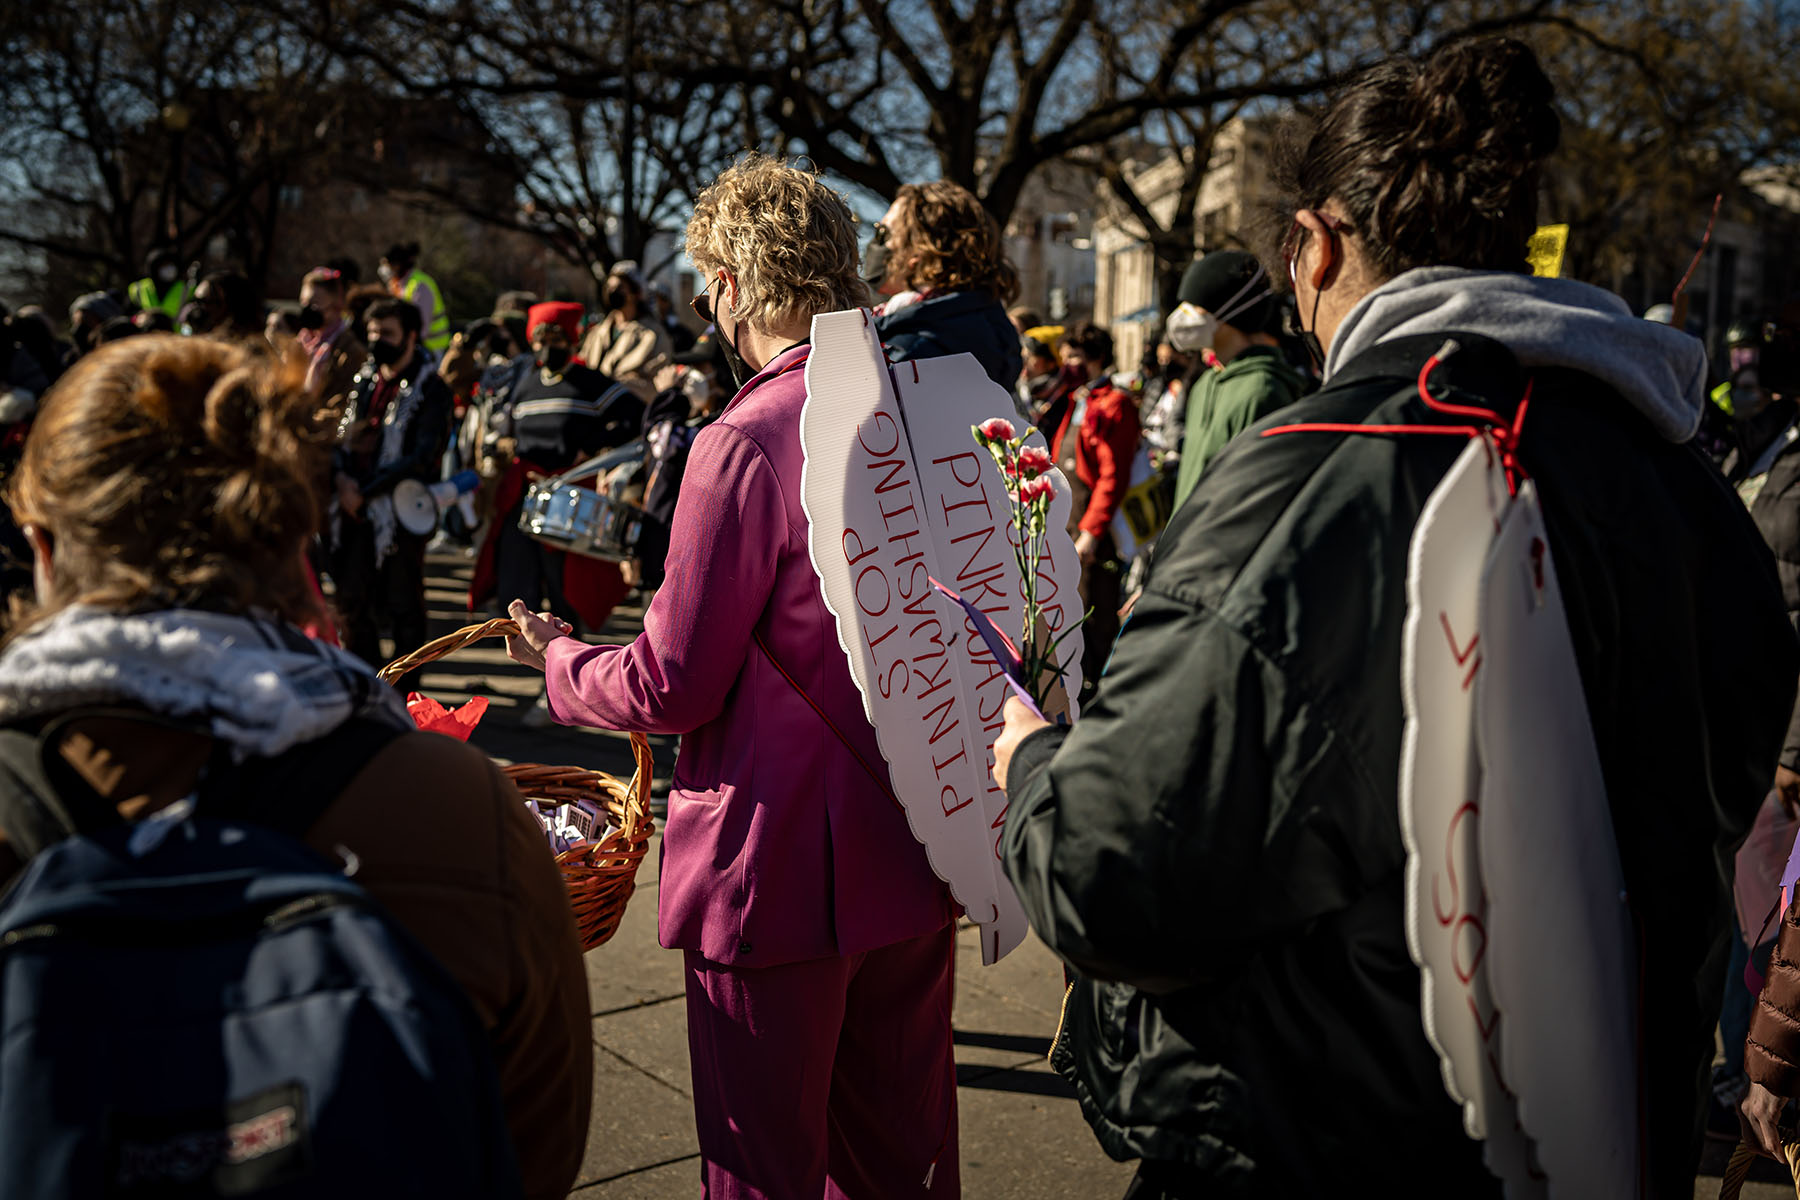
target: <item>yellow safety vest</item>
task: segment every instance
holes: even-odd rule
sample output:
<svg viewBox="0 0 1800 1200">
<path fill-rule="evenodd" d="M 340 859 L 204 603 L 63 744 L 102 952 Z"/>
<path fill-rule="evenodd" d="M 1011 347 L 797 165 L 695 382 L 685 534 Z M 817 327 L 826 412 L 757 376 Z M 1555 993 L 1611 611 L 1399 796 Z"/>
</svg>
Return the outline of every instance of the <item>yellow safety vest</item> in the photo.
<svg viewBox="0 0 1800 1200">
<path fill-rule="evenodd" d="M 425 331 L 423 342 L 427 349 L 439 354 L 446 350 L 450 342 L 449 323 L 439 287 L 431 276 L 416 268 L 407 276 L 402 289 L 402 297 L 417 305 L 417 291 L 422 285 L 432 298 L 432 315 L 429 327 Z"/>
<path fill-rule="evenodd" d="M 1711 401 L 1728 416 L 1736 416 L 1732 382 L 1728 380 L 1715 386 L 1709 394 Z"/>
<path fill-rule="evenodd" d="M 179 316 L 180 310 L 190 297 L 192 290 L 187 280 L 179 278 L 171 284 L 168 291 L 159 296 L 154 279 L 147 277 L 134 282 L 128 290 L 129 299 L 140 309 L 145 311 L 160 310 L 175 318 Z"/>
</svg>

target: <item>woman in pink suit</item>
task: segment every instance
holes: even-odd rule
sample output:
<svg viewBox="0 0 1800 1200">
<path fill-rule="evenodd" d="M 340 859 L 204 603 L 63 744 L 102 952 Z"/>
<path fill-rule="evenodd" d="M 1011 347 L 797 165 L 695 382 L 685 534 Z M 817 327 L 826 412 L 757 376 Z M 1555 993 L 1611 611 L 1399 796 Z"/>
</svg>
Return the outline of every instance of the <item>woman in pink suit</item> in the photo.
<svg viewBox="0 0 1800 1200">
<path fill-rule="evenodd" d="M 959 1194 L 951 1017 L 954 921 L 950 900 L 889 793 L 882 759 L 810 561 L 799 433 L 812 315 L 864 304 L 853 218 L 844 201 L 807 172 L 755 155 L 728 170 L 699 196 L 687 233 L 688 254 L 707 282 L 695 308 L 716 325 L 741 387 L 720 418 L 696 437 L 675 514 L 665 579 L 633 644 L 594 647 L 567 636 L 554 618 L 511 606 L 524 631 L 508 648 L 517 660 L 546 670 L 549 707 L 559 723 L 682 735 L 664 834 L 659 901 L 659 941 L 684 952 L 696 1121 L 709 1197 L 954 1197 Z"/>
</svg>

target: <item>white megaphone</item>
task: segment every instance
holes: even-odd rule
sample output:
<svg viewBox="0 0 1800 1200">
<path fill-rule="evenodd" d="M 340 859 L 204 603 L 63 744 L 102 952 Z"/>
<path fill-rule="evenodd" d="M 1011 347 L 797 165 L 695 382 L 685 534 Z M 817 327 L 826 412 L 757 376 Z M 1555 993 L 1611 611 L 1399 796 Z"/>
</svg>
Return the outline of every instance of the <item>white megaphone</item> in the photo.
<svg viewBox="0 0 1800 1200">
<path fill-rule="evenodd" d="M 468 527 L 472 530 L 477 524 L 473 493 L 479 485 L 479 475 L 473 470 L 464 470 L 443 481 L 428 485 L 413 479 L 403 479 L 393 487 L 392 496 L 397 521 L 410 533 L 421 536 L 430 534 L 436 527 L 441 513 L 453 504 L 459 508 Z"/>
</svg>

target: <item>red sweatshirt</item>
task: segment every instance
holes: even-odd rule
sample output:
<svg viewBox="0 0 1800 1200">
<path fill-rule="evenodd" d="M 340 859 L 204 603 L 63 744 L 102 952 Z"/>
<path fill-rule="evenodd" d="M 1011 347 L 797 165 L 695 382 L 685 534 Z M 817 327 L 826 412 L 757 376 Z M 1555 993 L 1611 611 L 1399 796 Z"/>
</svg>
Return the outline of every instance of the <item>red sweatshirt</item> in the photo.
<svg viewBox="0 0 1800 1200">
<path fill-rule="evenodd" d="M 1080 529 L 1100 538 L 1108 530 L 1130 482 L 1129 474 L 1140 436 L 1140 418 L 1134 396 L 1103 378 L 1090 386 L 1076 447 L 1076 470 L 1080 481 L 1090 489 L 1089 502 L 1079 522 Z"/>
</svg>

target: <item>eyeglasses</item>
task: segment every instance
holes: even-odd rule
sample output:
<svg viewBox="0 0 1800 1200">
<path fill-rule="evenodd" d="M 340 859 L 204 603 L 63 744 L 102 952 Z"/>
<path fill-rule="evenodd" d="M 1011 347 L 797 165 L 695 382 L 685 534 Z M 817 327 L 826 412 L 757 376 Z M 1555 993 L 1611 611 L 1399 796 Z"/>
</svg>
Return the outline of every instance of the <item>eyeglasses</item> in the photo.
<svg viewBox="0 0 1800 1200">
<path fill-rule="evenodd" d="M 1298 254 L 1303 244 L 1307 228 L 1301 221 L 1301 214 L 1310 213 L 1334 235 L 1354 233 L 1354 229 L 1348 222 L 1324 210 L 1303 210 L 1296 212 L 1291 224 L 1281 243 L 1281 253 L 1290 282 L 1290 289 L 1297 292 L 1297 276 Z"/>
</svg>

